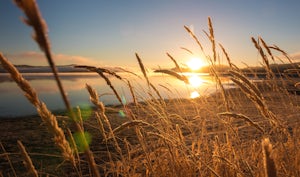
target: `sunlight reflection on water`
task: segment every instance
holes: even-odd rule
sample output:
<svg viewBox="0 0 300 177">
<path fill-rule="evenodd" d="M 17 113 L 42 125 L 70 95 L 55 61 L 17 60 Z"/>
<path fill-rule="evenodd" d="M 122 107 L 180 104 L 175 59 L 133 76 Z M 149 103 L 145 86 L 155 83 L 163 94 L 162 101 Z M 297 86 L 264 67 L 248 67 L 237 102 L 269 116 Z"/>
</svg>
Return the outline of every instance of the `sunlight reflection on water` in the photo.
<svg viewBox="0 0 300 177">
<path fill-rule="evenodd" d="M 89 99 L 89 95 L 85 87 L 87 83 L 97 90 L 100 96 L 100 100 L 106 105 L 119 104 L 118 101 L 112 91 L 103 79 L 96 74 L 92 73 L 63 73 L 61 76 L 62 82 L 72 106 L 76 107 L 77 106 L 81 107 L 89 105 L 91 106 Z M 209 76 L 205 75 L 193 74 L 186 73 L 186 75 L 189 79 L 190 85 L 188 85 L 176 78 L 161 74 L 154 74 L 149 77 L 150 81 L 159 91 L 162 97 L 166 99 L 179 98 L 193 98 L 212 93 L 214 84 Z M 10 117 L 30 115 L 36 114 L 36 110 L 26 99 L 21 91 L 14 82 L 9 79 L 7 74 L 0 74 L 0 117 Z M 56 85 L 56 83 L 53 79 L 51 73 L 44 73 L 42 74 L 25 74 L 24 77 L 28 79 L 33 88 L 35 88 L 41 100 L 44 101 L 50 110 L 63 110 L 64 106 Z M 127 78 L 131 83 L 137 97 L 138 101 L 144 101 L 151 98 L 148 93 L 153 91 L 147 86 L 147 82 L 143 79 L 129 74 L 121 74 L 122 78 Z M 125 99 L 127 103 L 133 102 L 127 83 L 121 80 L 111 77 L 109 77 L 112 83 L 124 101 Z"/>
<path fill-rule="evenodd" d="M 200 95 L 197 91 L 193 91 L 192 93 L 191 91 L 190 98 L 192 98 L 192 99 L 200 97 Z"/>
<path fill-rule="evenodd" d="M 190 85 L 195 88 L 197 88 L 201 86 L 204 82 L 204 81 L 200 76 L 196 75 L 192 76 L 188 76 L 188 80 Z"/>
</svg>

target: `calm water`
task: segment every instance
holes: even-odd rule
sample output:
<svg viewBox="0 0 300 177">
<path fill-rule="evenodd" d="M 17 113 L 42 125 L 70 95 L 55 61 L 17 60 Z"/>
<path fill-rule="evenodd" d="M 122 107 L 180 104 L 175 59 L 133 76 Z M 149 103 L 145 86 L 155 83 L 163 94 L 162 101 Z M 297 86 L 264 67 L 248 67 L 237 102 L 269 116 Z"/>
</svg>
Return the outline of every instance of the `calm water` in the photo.
<svg viewBox="0 0 300 177">
<path fill-rule="evenodd" d="M 86 83 L 90 85 L 96 89 L 100 95 L 100 99 L 105 105 L 118 104 L 118 102 L 112 91 L 103 79 L 96 74 L 92 73 L 75 73 L 69 74 L 61 73 L 62 82 L 72 105 L 82 107 L 91 106 L 88 93 L 85 87 Z M 214 92 L 215 87 L 209 76 L 197 75 L 190 75 L 193 85 L 186 85 L 185 83 L 167 75 L 156 74 L 149 77 L 151 81 L 160 92 L 164 98 L 188 98 L 208 94 Z M 0 117 L 16 117 L 20 116 L 33 115 L 37 114 L 35 109 L 24 96 L 22 91 L 18 88 L 16 84 L 10 80 L 8 74 L 0 74 Z M 65 109 L 63 103 L 58 91 L 56 83 L 53 78 L 51 73 L 45 73 L 41 74 L 26 74 L 23 76 L 29 80 L 33 88 L 35 88 L 39 95 L 39 97 L 48 107 L 52 111 Z M 149 90 L 145 80 L 129 74 L 123 74 L 122 77 L 128 79 L 132 84 L 139 100 L 142 101 L 149 98 L 148 94 Z M 132 101 L 129 89 L 125 82 L 112 77 L 110 77 L 112 83 L 122 97 L 127 103 Z"/>
</svg>

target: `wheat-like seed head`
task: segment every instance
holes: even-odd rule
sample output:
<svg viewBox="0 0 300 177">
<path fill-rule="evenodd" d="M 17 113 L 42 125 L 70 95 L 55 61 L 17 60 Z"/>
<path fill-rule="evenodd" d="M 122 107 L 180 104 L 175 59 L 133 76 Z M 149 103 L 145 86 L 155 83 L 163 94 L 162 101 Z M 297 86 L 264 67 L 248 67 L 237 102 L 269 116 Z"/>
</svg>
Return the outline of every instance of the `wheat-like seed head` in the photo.
<svg viewBox="0 0 300 177">
<path fill-rule="evenodd" d="M 213 56 L 213 61 L 216 62 L 216 56 L 217 58 L 216 50 L 215 39 L 214 32 L 211 19 L 212 18 L 208 17 L 208 23 L 210 35 L 209 37 L 212 44 Z"/>
<path fill-rule="evenodd" d="M 199 40 L 192 30 L 190 30 L 190 28 L 186 26 L 183 27 L 186 29 L 186 30 L 196 42 L 199 46 L 202 51 L 203 51 L 203 48 Z"/>
<path fill-rule="evenodd" d="M 189 54 L 194 55 L 194 52 L 193 52 L 187 48 L 183 47 L 180 47 L 180 49 L 181 49 L 188 52 Z"/>
<path fill-rule="evenodd" d="M 242 81 L 249 89 L 250 90 L 252 90 L 257 96 L 259 98 L 262 100 L 264 100 L 264 99 L 261 92 L 260 91 L 256 86 L 257 85 L 255 85 L 240 72 L 232 70 L 228 72 L 233 75 L 235 77 Z"/>
<path fill-rule="evenodd" d="M 175 59 L 167 52 L 166 55 L 167 53 L 167 55 L 172 61 L 175 65 L 177 70 L 181 72 L 182 72 L 180 67 Z"/>
<path fill-rule="evenodd" d="M 111 88 L 121 105 L 124 105 L 121 98 L 109 79 L 104 73 L 107 73 L 114 76 L 115 77 L 121 80 L 123 80 L 122 77 L 117 74 L 116 73 L 111 71 L 107 69 L 102 68 L 98 68 L 91 66 L 79 65 L 75 67 L 80 68 L 85 68 L 89 70 L 97 73 L 106 81 L 107 85 Z"/>
<path fill-rule="evenodd" d="M 44 103 L 40 101 L 35 90 L 31 87 L 29 83 L 9 61 L 0 53 L 0 61 L 2 64 L 3 68 L 7 70 L 10 74 L 12 78 L 23 91 L 28 100 L 36 107 L 37 111 L 41 118 L 45 123 L 47 127 L 50 132 L 54 137 L 54 141 L 61 151 L 63 156 L 66 160 L 68 160 L 74 164 L 75 162 L 72 150 L 71 149 L 67 140 L 66 139 L 62 129 L 58 126 L 57 120 L 55 116 L 50 112 Z"/>
<path fill-rule="evenodd" d="M 160 99 L 161 100 L 163 100 L 163 98 L 160 93 L 155 86 L 151 83 L 150 82 L 150 86 L 155 92 Z"/>
<path fill-rule="evenodd" d="M 277 118 L 269 109 L 262 94 L 256 86 L 248 80 L 245 76 L 240 73 L 236 71 L 231 70 L 230 73 L 233 77 L 231 79 L 234 83 L 240 87 L 241 89 L 252 102 L 254 102 L 258 109 L 264 117 L 268 119 L 274 126 L 282 126 L 278 119 Z"/>
<path fill-rule="evenodd" d="M 48 109 L 44 103 L 41 103 L 37 108 L 37 110 L 40 116 L 45 123 L 49 131 L 54 135 L 53 139 L 55 143 L 59 148 L 62 152 L 63 157 L 67 160 L 68 160 L 74 164 L 75 164 L 75 159 L 73 155 L 72 149 L 71 149 L 69 144 L 68 141 L 67 141 L 63 131 L 59 126 L 56 118 Z"/>
<path fill-rule="evenodd" d="M 275 61 L 274 57 L 269 47 L 264 40 L 260 37 L 259 38 L 259 39 L 262 43 L 267 52 L 271 57 L 272 60 Z"/>
<path fill-rule="evenodd" d="M 150 82 L 148 78 L 146 70 L 143 63 L 141 59 L 137 53 L 135 53 L 137 59 L 141 70 L 143 74 L 145 79 L 146 79 L 148 85 L 150 85 Z"/>
<path fill-rule="evenodd" d="M 233 63 L 232 63 L 228 53 L 226 51 L 224 47 L 220 44 L 218 45 L 220 46 L 222 50 L 225 55 L 227 61 L 231 69 L 234 69 L 238 71 L 241 70 Z"/>
<path fill-rule="evenodd" d="M 90 95 L 90 101 L 102 112 L 100 113 L 105 113 L 105 107 L 101 101 L 99 101 L 99 97 L 97 91 L 90 86 L 91 85 L 86 84 L 86 87 Z"/>
<path fill-rule="evenodd" d="M 44 53 L 51 68 L 53 74 L 57 83 L 58 87 L 64 102 L 67 109 L 71 114 L 71 119 L 75 119 L 72 111 L 70 103 L 67 97 L 60 79 L 59 78 L 57 69 L 51 53 L 50 41 L 48 37 L 48 32 L 46 23 L 42 16 L 40 12 L 37 4 L 35 0 L 14 0 L 15 4 L 22 10 L 27 17 L 27 19 L 23 18 L 23 21 L 34 29 L 33 35 L 33 39 L 36 41 L 40 48 Z"/>
<path fill-rule="evenodd" d="M 27 19 L 23 18 L 22 17 L 23 22 L 30 26 L 32 26 L 34 30 L 33 37 L 32 35 L 33 38 L 38 44 L 42 51 L 50 50 L 50 43 L 47 36 L 48 36 L 48 31 L 47 26 L 45 21 L 42 17 L 37 4 L 35 0 L 14 0 L 14 1 L 18 7 L 22 10 L 27 17 Z"/>
<path fill-rule="evenodd" d="M 136 96 L 134 92 L 134 89 L 129 80 L 127 80 L 127 84 L 129 88 L 133 101 L 134 105 L 137 106 L 138 104 L 138 102 Z"/>
<path fill-rule="evenodd" d="M 107 137 L 106 132 L 104 128 L 103 123 L 100 116 L 98 112 L 95 112 L 95 116 L 97 120 L 100 131 L 100 132 L 102 135 L 104 139 L 104 141 L 107 141 Z"/>
<path fill-rule="evenodd" d="M 82 131 L 84 132 L 83 120 L 80 108 L 79 106 L 76 107 L 77 113 L 76 111 L 77 117 L 77 119 L 76 119 L 78 123 L 81 127 Z"/>
<path fill-rule="evenodd" d="M 177 123 L 176 125 L 176 130 L 177 136 L 178 136 L 181 143 L 184 143 L 184 137 L 182 133 L 181 129 Z"/>
<path fill-rule="evenodd" d="M 224 113 L 219 113 L 219 115 L 224 116 L 228 116 L 239 119 L 243 119 L 244 120 L 252 126 L 256 128 L 258 130 L 264 134 L 264 131 L 262 127 L 261 127 L 250 118 L 242 114 L 240 114 L 229 112 L 222 112 Z"/>
<path fill-rule="evenodd" d="M 274 46 L 269 46 L 269 48 L 274 50 L 277 51 L 281 52 L 290 63 L 294 63 L 293 62 L 289 56 L 284 50 L 280 49 L 277 45 L 272 45 Z"/>
<path fill-rule="evenodd" d="M 113 132 L 113 130 L 111 126 L 111 124 L 108 118 L 105 113 L 105 107 L 102 102 L 99 101 L 98 95 L 96 91 L 92 87 L 87 84 L 86 85 L 86 86 L 90 94 L 90 99 L 92 103 L 96 106 L 100 114 L 96 113 L 96 117 L 98 120 L 98 124 L 100 125 L 100 129 L 105 140 L 109 139 L 105 133 L 104 126 L 103 128 L 102 120 L 105 122 L 109 129 L 109 132 L 113 140 L 114 140 L 115 146 L 118 151 L 121 155 L 122 157 L 122 152 L 120 147 Z"/>
<path fill-rule="evenodd" d="M 163 69 L 159 69 L 154 71 L 155 72 L 162 73 L 170 75 L 175 77 L 180 80 L 185 82 L 187 85 L 189 82 L 189 81 L 187 77 L 183 75 L 179 74 L 178 73 L 171 70 Z"/>
<path fill-rule="evenodd" d="M 139 126 L 147 126 L 152 127 L 151 124 L 148 123 L 144 121 L 140 120 L 130 120 L 132 121 L 128 121 L 122 124 L 114 129 L 113 128 L 113 133 L 115 134 L 122 131 L 123 130 L 130 127 Z"/>
<path fill-rule="evenodd" d="M 12 78 L 18 85 L 20 89 L 22 89 L 25 95 L 30 102 L 35 106 L 39 105 L 40 103 L 40 102 L 37 98 L 37 94 L 35 90 L 31 88 L 31 87 L 28 81 L 25 79 L 23 77 L 19 72 L 13 65 L 13 64 L 8 61 L 3 55 L 4 54 L 0 53 L 0 61 L 2 65 L 3 68 L 7 70 L 10 74 Z"/>
<path fill-rule="evenodd" d="M 76 65 L 75 68 L 83 68 L 93 72 L 95 72 L 99 74 L 100 73 L 106 73 L 115 77 L 119 79 L 119 80 L 123 80 L 123 78 L 115 72 L 105 68 L 99 67 L 90 66 L 84 65 Z M 131 73 L 132 72 L 122 69 L 124 68 L 118 68 L 125 72 Z M 132 74 L 134 74 L 133 72 Z"/>
<path fill-rule="evenodd" d="M 73 147 L 74 151 L 75 154 L 78 160 L 79 164 L 80 167 L 80 158 L 78 149 L 73 135 L 70 129 L 68 127 L 67 131 L 67 135 L 68 135 L 71 147 Z"/>
<path fill-rule="evenodd" d="M 265 54 L 262 48 L 259 43 L 255 40 L 256 39 L 252 37 L 251 39 L 254 44 L 255 47 L 259 52 L 263 60 L 263 63 L 266 65 L 264 65 L 267 71 L 267 77 L 270 78 L 271 78 L 271 77 L 273 74 L 272 69 L 271 71 L 270 64 L 268 58 Z"/>
</svg>

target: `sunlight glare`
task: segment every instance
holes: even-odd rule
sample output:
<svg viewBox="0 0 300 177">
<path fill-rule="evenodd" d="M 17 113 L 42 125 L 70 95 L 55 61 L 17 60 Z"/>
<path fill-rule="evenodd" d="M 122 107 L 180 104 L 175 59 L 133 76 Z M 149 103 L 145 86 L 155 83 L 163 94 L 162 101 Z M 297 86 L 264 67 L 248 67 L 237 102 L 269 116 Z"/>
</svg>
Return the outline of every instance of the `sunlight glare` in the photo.
<svg viewBox="0 0 300 177">
<path fill-rule="evenodd" d="M 200 97 L 200 95 L 197 91 L 193 91 L 192 93 L 191 91 L 190 98 L 192 98 L 192 99 Z"/>
<path fill-rule="evenodd" d="M 200 58 L 195 57 L 193 58 L 192 58 L 186 63 L 189 68 L 194 71 L 198 70 L 205 65 L 204 61 Z"/>
<path fill-rule="evenodd" d="M 195 88 L 200 87 L 198 86 L 202 85 L 203 81 L 200 77 L 196 75 L 193 75 L 188 78 L 189 82 L 190 85 Z"/>
</svg>

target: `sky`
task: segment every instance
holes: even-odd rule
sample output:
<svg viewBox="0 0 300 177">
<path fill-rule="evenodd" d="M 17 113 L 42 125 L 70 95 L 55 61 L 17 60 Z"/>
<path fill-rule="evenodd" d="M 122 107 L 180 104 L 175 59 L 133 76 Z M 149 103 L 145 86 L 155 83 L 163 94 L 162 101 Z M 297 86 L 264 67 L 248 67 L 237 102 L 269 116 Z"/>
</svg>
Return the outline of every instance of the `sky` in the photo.
<svg viewBox="0 0 300 177">
<path fill-rule="evenodd" d="M 294 0 L 212 0 L 89 0 L 85 1 L 75 0 L 70 1 L 54 0 L 37 0 L 41 13 L 47 24 L 53 54 L 56 64 L 60 65 L 69 64 L 81 64 L 97 66 L 115 66 L 129 68 L 139 67 L 134 53 L 138 53 L 147 68 L 168 67 L 173 67 L 173 64 L 166 54 L 167 51 L 180 63 L 185 63 L 193 56 L 204 57 L 196 43 L 184 29 L 184 25 L 190 27 L 198 37 L 207 54 L 211 54 L 211 45 L 203 30 L 208 31 L 208 17 L 212 18 L 216 42 L 222 44 L 235 64 L 240 66 L 246 63 L 251 66 L 260 64 L 261 60 L 250 38 L 260 36 L 270 45 L 275 44 L 290 54 L 294 60 L 300 60 L 300 20 L 300 0 Z M 48 65 L 37 44 L 31 39 L 32 29 L 21 22 L 20 18 L 24 14 L 9 0 L 0 0 L 0 51 L 11 61 L 15 64 L 40 65 Z M 226 61 L 224 56 L 218 48 L 221 63 Z M 181 48 L 186 48 L 192 51 L 193 55 Z"/>
</svg>

